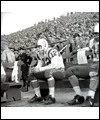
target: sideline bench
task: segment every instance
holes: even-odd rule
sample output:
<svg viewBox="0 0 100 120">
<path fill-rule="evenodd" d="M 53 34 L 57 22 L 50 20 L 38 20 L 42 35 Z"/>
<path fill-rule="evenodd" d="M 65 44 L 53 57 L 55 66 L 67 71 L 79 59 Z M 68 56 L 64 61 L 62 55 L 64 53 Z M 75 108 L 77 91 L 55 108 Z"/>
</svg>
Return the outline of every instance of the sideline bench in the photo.
<svg viewBox="0 0 100 120">
<path fill-rule="evenodd" d="M 17 83 L 12 81 L 13 82 L 1 82 L 1 99 L 2 97 L 1 102 L 5 102 L 9 100 L 15 100 L 13 101 L 21 100 L 21 93 L 20 89 L 22 85 L 22 83 L 21 82 Z M 19 62 L 18 67 L 18 78 L 20 81 L 21 74 L 22 76 L 21 65 L 22 63 Z M 11 79 L 11 74 L 13 74 L 7 71 L 6 74 L 6 80 L 7 78 Z M 4 91 L 6 94 L 6 100 L 4 97 Z M 8 64 L 7 62 L 6 64 Z"/>
<path fill-rule="evenodd" d="M 6 82 L 1 84 L 1 90 L 3 93 L 6 92 L 6 98 L 7 100 L 14 100 L 14 101 L 21 100 L 21 92 L 20 89 L 22 85 L 22 83 L 19 82 L 19 83 L 16 83 L 16 82 Z M 1 102 L 4 102 L 3 99 L 2 100 Z M 2 95 L 1 97 L 3 97 Z M 5 102 L 6 102 L 6 101 Z"/>
</svg>

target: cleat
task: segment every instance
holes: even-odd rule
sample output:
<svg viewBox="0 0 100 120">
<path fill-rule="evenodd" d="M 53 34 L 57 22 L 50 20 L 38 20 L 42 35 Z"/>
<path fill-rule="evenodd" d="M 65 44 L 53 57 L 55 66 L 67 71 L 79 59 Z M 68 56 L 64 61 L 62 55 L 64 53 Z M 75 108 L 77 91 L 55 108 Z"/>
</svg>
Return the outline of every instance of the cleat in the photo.
<svg viewBox="0 0 100 120">
<path fill-rule="evenodd" d="M 54 104 L 56 101 L 56 99 L 51 97 L 51 95 L 49 95 L 45 97 L 44 105 L 45 103 L 45 105 Z"/>
<path fill-rule="evenodd" d="M 73 100 L 66 102 L 70 105 L 73 105 L 80 104 L 84 103 L 84 97 L 82 96 L 76 95 Z"/>
<path fill-rule="evenodd" d="M 91 96 L 87 96 L 86 99 L 82 105 L 82 107 L 92 107 L 94 104 L 94 99 L 91 98 Z"/>
<path fill-rule="evenodd" d="M 38 102 L 42 102 L 43 101 L 42 97 L 37 97 L 36 95 L 29 100 L 27 101 L 30 103 Z"/>
</svg>

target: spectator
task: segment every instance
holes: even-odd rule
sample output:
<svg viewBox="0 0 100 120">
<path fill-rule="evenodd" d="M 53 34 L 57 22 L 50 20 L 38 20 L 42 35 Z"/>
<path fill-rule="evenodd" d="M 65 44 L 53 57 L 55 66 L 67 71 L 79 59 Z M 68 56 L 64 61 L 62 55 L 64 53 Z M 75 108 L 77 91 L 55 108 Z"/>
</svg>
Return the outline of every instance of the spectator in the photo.
<svg viewBox="0 0 100 120">
<path fill-rule="evenodd" d="M 18 56 L 17 54 L 16 61 L 21 60 L 21 56 L 23 52 L 24 54 L 24 50 L 22 49 L 20 51 L 19 49 L 19 54 Z"/>
<path fill-rule="evenodd" d="M 32 61 L 31 52 L 30 50 L 26 50 L 27 60 L 28 67 L 30 65 Z"/>
<path fill-rule="evenodd" d="M 18 59 L 18 51 L 14 51 L 16 62 Z"/>
<path fill-rule="evenodd" d="M 30 56 L 30 51 L 29 50 L 26 50 L 25 54 L 22 49 L 20 54 L 19 57 L 17 58 L 17 60 L 20 60 L 23 61 L 24 64 L 23 65 L 21 65 L 21 71 L 22 71 L 22 80 L 23 80 L 23 87 L 22 87 L 22 90 L 24 92 L 28 91 L 28 84 L 27 84 L 27 81 L 28 81 L 28 72 L 29 72 L 29 66 L 31 64 L 31 61 L 32 61 L 32 57 Z M 22 52 L 23 52 L 23 53 Z M 21 54 L 22 53 L 22 54 Z"/>
<path fill-rule="evenodd" d="M 15 56 L 13 52 L 9 49 L 8 44 L 9 43 L 5 40 L 6 41 L 1 41 L 1 48 L 3 51 L 1 57 L 1 62 L 4 67 L 6 74 L 6 80 L 7 82 L 11 82 L 11 75 L 14 65 L 15 60 Z"/>
</svg>

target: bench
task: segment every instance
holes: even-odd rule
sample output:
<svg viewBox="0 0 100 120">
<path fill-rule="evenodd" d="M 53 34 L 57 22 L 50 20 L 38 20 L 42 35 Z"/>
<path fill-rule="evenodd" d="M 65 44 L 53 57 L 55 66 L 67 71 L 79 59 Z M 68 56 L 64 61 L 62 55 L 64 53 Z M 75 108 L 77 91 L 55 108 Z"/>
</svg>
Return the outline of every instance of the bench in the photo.
<svg viewBox="0 0 100 120">
<path fill-rule="evenodd" d="M 17 83 L 13 81 L 9 80 L 12 82 L 1 82 L 1 93 L 2 101 L 0 102 L 4 102 L 5 100 L 5 102 L 9 100 L 15 100 L 13 101 L 21 100 L 21 93 L 20 89 L 22 85 L 22 83 L 21 82 Z M 18 79 L 20 80 L 22 72 L 21 69 L 21 64 L 19 61 L 18 68 Z M 11 76 L 12 72 L 10 71 L 6 71 L 6 79 L 9 79 L 7 78 L 11 79 Z M 3 100 L 4 96 L 4 91 L 6 94 L 6 98 L 7 99 Z M 7 62 L 6 64 L 8 64 Z"/>
<path fill-rule="evenodd" d="M 6 83 L 2 83 L 1 86 L 1 90 L 2 92 L 6 92 L 6 99 L 9 100 L 15 100 L 13 101 L 21 100 L 21 93 L 20 89 L 22 85 L 22 83 L 18 82 L 20 83 L 12 82 L 4 82 Z M 3 100 L 3 98 L 1 102 L 5 102 Z M 0 96 L 3 97 L 3 96 L 4 95 Z"/>
</svg>

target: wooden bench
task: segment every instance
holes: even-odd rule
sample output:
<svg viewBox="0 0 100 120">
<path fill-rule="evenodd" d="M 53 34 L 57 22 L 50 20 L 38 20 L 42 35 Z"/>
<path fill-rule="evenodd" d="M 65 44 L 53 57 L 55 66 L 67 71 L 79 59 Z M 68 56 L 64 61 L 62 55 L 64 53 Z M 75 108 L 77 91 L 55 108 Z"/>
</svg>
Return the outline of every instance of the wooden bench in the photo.
<svg viewBox="0 0 100 120">
<path fill-rule="evenodd" d="M 22 83 L 10 82 L 4 82 L 6 83 L 2 83 L 1 86 L 1 91 L 7 92 L 6 93 L 6 99 L 9 100 L 15 100 L 13 101 L 21 100 L 21 93 L 20 89 L 22 85 Z M 1 103 L 3 101 L 2 99 Z"/>
<path fill-rule="evenodd" d="M 2 83 L 1 81 L 1 95 L 2 99 L 3 97 L 4 91 L 6 94 L 6 98 L 5 102 L 9 100 L 13 100 L 18 101 L 16 100 L 21 100 L 21 93 L 20 89 L 22 85 L 22 84 L 20 81 L 19 83 L 13 82 L 4 82 Z M 18 67 L 18 79 L 20 80 L 22 73 L 21 68 L 21 64 L 23 64 L 19 62 Z M 12 72 L 10 71 L 11 72 L 7 71 L 6 72 L 6 80 L 7 78 L 11 79 L 11 76 Z M 8 62 L 7 64 L 6 62 L 5 64 L 9 66 Z M 1 102 L 3 102 L 3 98 L 2 100 Z"/>
</svg>

